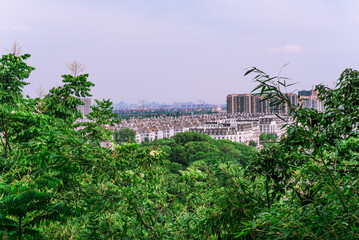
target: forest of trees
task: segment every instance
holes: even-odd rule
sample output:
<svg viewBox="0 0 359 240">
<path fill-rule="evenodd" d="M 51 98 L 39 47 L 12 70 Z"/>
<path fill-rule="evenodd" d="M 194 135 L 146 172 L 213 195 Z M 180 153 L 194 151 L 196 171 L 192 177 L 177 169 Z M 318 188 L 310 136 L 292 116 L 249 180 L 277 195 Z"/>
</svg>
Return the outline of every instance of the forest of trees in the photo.
<svg viewBox="0 0 359 240">
<path fill-rule="evenodd" d="M 34 68 L 25 64 L 30 55 L 21 55 L 15 52 L 2 56 L 0 60 L 0 226 L 0 239 L 216 239 L 359 239 L 359 179 L 358 165 L 359 138 L 357 128 L 359 116 L 359 72 L 349 69 L 342 73 L 334 90 L 321 85 L 316 87 L 326 107 L 325 112 L 304 108 L 300 105 L 291 105 L 287 95 L 280 90 L 287 86 L 286 80 L 279 77 L 271 77 L 254 67 L 245 74 L 256 74 L 254 79 L 258 84 L 257 90 L 266 98 L 276 98 L 275 104 L 288 104 L 291 118 L 287 125 L 287 132 L 282 138 L 267 142 L 262 150 L 258 151 L 253 147 L 224 140 L 215 140 L 204 134 L 187 132 L 178 134 L 170 139 L 162 139 L 139 145 L 125 139 L 115 140 L 105 125 L 111 125 L 116 121 L 110 100 L 97 101 L 88 117 L 93 121 L 84 123 L 75 121 L 83 116 L 76 108 L 83 103 L 79 98 L 91 96 L 90 91 L 94 84 L 87 80 L 88 74 L 63 75 L 62 85 L 53 88 L 42 98 L 23 97 L 22 88 L 28 84 L 27 79 Z M 113 141 L 112 147 L 107 149 L 100 145 L 105 141 Z"/>
</svg>

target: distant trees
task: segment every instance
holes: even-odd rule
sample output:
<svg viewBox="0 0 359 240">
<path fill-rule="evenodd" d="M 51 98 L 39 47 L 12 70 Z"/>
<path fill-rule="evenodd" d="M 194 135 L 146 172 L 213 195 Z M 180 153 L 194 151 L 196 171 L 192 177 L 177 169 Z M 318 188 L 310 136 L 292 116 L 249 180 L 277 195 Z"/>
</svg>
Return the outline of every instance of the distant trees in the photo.
<svg viewBox="0 0 359 240">
<path fill-rule="evenodd" d="M 255 141 L 251 140 L 250 140 L 248 145 L 254 147 L 258 146 L 257 145 Z"/>
<path fill-rule="evenodd" d="M 214 161 L 221 160 L 225 162 L 234 162 L 239 164 L 245 166 L 251 158 L 256 152 L 256 150 L 241 143 L 238 143 L 227 140 L 218 140 L 212 139 L 209 135 L 196 132 L 188 132 L 178 133 L 170 139 L 162 139 L 156 140 L 150 143 L 149 146 L 161 147 L 168 155 L 168 160 L 181 164 L 185 168 L 189 166 L 194 162 L 199 161 Z"/>
<path fill-rule="evenodd" d="M 259 140 L 265 142 L 269 141 L 270 142 L 274 142 L 277 138 L 276 134 L 272 133 L 263 133 L 259 136 Z"/>
<path fill-rule="evenodd" d="M 203 134 L 201 134 L 197 132 L 182 132 L 184 133 L 177 134 L 174 136 L 173 137 L 174 141 L 180 144 L 184 144 L 190 142 L 208 142 L 212 141 L 212 139 L 209 135 Z"/>
</svg>

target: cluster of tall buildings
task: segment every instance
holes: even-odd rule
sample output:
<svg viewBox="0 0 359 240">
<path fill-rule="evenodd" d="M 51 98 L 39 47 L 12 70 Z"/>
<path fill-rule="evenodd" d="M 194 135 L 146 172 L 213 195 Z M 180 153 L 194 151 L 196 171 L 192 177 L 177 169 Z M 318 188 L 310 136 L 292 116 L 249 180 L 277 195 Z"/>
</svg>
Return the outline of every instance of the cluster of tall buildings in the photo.
<svg viewBox="0 0 359 240">
<path fill-rule="evenodd" d="M 238 113 L 263 114 L 288 114 L 289 110 L 288 104 L 283 103 L 278 106 L 271 104 L 278 100 L 275 98 L 267 99 L 263 96 L 259 96 L 251 93 L 245 94 L 229 94 L 227 97 L 227 113 L 231 114 Z M 318 99 L 318 92 L 314 90 L 303 90 L 298 92 L 298 94 L 292 93 L 287 93 L 286 96 L 289 100 L 292 105 L 303 104 L 303 107 L 311 108 L 315 109 L 320 112 L 324 110 L 324 106 L 322 102 Z"/>
</svg>

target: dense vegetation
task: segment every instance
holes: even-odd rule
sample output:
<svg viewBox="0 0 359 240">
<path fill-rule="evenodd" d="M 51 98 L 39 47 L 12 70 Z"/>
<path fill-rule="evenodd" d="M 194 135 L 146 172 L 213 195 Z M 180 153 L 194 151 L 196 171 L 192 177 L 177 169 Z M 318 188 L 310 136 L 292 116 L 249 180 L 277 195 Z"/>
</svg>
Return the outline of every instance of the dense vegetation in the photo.
<svg viewBox="0 0 359 240">
<path fill-rule="evenodd" d="M 110 100 L 97 101 L 89 116 L 92 122 L 83 123 L 75 121 L 82 116 L 76 108 L 83 103 L 78 98 L 90 96 L 90 88 L 94 85 L 87 80 L 87 74 L 77 76 L 63 75 L 63 84 L 51 90 L 43 99 L 23 97 L 22 90 L 33 68 L 24 62 L 30 55 L 19 56 L 11 53 L 0 58 L 0 130 L 1 134 L 0 185 L 0 239 L 234 239 L 352 239 L 359 238 L 358 173 L 357 169 L 359 142 L 357 127 L 359 100 L 359 72 L 348 69 L 342 73 L 335 90 L 317 86 L 326 105 L 326 111 L 321 113 L 298 106 L 292 106 L 279 87 L 286 84 L 281 78 L 271 78 L 255 68 L 249 71 L 257 73 L 258 88 L 264 96 L 278 99 L 277 104 L 288 103 L 291 117 L 286 135 L 276 143 L 269 141 L 259 153 L 253 147 L 224 140 L 215 140 L 206 135 L 188 132 L 179 134 L 170 139 L 162 139 L 140 145 L 131 143 L 118 144 L 104 126 L 115 122 Z M 105 148 L 100 145 L 106 141 L 113 141 L 112 148 Z"/>
</svg>

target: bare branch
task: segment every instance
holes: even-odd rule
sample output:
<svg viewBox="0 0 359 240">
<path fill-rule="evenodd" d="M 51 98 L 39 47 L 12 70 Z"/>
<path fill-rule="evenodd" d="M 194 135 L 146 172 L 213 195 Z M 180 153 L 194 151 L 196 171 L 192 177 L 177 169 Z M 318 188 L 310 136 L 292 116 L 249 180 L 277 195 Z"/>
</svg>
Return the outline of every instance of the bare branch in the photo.
<svg viewBox="0 0 359 240">
<path fill-rule="evenodd" d="M 7 51 L 8 52 L 14 54 L 16 56 L 20 56 L 22 51 L 22 47 L 20 45 L 16 40 L 11 47 L 10 50 L 6 49 Z"/>
<path fill-rule="evenodd" d="M 85 66 L 84 65 L 80 63 L 75 60 L 73 61 L 69 64 L 67 66 L 71 73 L 74 77 L 79 76 L 77 75 L 81 73 L 84 72 L 85 68 Z"/>
</svg>

